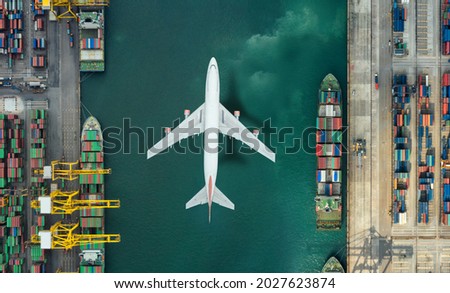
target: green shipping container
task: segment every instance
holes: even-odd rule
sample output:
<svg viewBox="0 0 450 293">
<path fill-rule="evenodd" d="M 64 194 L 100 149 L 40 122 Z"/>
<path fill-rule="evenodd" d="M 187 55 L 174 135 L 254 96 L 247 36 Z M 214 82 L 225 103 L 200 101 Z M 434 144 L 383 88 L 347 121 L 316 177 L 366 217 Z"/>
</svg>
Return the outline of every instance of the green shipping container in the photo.
<svg viewBox="0 0 450 293">
<path fill-rule="evenodd" d="M 332 142 L 338 143 L 342 143 L 342 132 L 340 131 L 333 131 L 332 134 Z"/>
</svg>

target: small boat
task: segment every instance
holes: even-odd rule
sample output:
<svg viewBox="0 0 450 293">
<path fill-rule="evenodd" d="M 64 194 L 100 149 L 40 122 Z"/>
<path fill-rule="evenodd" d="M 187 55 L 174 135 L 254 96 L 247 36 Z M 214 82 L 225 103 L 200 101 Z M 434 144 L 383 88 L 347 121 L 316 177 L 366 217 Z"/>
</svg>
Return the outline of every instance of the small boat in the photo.
<svg viewBox="0 0 450 293">
<path fill-rule="evenodd" d="M 339 261 L 334 257 L 330 257 L 323 267 L 321 272 L 324 273 L 345 273 L 344 269 Z"/>
</svg>

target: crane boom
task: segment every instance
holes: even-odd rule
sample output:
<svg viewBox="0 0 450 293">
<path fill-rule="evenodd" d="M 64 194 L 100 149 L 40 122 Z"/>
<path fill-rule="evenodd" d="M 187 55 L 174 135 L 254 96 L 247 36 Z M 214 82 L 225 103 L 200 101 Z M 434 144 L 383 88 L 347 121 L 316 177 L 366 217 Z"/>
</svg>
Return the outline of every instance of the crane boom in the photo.
<svg viewBox="0 0 450 293">
<path fill-rule="evenodd" d="M 43 175 L 45 179 L 52 179 L 52 181 L 59 180 L 57 179 L 73 180 L 77 179 L 79 175 L 104 175 L 111 174 L 111 168 L 105 169 L 79 169 L 78 167 L 79 161 L 74 162 L 70 162 L 52 161 L 50 166 L 46 166 L 42 169 L 35 169 L 33 174 L 39 175 Z"/>
<path fill-rule="evenodd" d="M 38 9 L 49 10 L 55 15 L 58 20 L 63 19 L 77 19 L 77 15 L 72 9 L 73 6 L 79 7 L 105 7 L 109 6 L 109 0 L 46 0 L 42 1 L 36 1 L 36 6 Z M 56 11 L 56 7 L 60 7 L 64 8 L 65 6 L 65 11 L 59 14 L 58 15 Z"/>
<path fill-rule="evenodd" d="M 31 241 L 32 244 L 41 244 L 41 249 L 62 249 L 69 250 L 76 246 L 79 246 L 89 244 L 114 243 L 120 242 L 120 234 L 78 234 L 74 232 L 79 226 L 79 224 L 63 224 L 62 222 L 58 222 L 52 226 L 49 231 L 42 231 L 37 234 L 33 235 Z M 41 240 L 42 237 L 47 237 L 48 234 L 50 237 L 50 245 L 43 247 Z"/>
<path fill-rule="evenodd" d="M 116 208 L 120 207 L 120 200 L 85 200 L 73 199 L 80 193 L 78 191 L 72 192 L 64 192 L 58 190 L 51 192 L 49 197 L 41 197 L 37 200 L 33 200 L 31 203 L 31 207 L 35 209 L 41 209 L 41 201 L 46 198 L 51 198 L 51 214 L 71 214 L 75 211 L 85 209 L 93 209 Z"/>
</svg>

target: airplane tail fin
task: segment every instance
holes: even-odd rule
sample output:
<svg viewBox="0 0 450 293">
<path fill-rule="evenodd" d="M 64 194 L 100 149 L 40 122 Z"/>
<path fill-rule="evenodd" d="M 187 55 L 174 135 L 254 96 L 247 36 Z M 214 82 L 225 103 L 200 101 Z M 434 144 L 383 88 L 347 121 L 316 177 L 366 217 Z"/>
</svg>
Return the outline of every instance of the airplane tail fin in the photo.
<svg viewBox="0 0 450 293">
<path fill-rule="evenodd" d="M 186 209 L 189 209 L 195 206 L 204 204 L 208 203 L 207 193 L 206 186 L 205 186 L 192 198 L 186 203 Z M 229 209 L 234 210 L 234 204 L 216 187 L 215 187 L 212 201 L 217 204 Z M 211 221 L 211 205 L 209 205 L 208 208 L 208 217 L 210 223 Z"/>
</svg>

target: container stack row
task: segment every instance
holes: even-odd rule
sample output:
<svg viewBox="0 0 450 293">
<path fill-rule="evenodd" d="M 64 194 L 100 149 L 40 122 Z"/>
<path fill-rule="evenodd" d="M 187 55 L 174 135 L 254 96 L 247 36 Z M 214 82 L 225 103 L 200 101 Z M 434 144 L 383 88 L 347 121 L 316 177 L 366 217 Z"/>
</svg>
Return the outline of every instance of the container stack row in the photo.
<svg viewBox="0 0 450 293">
<path fill-rule="evenodd" d="M 36 56 L 30 57 L 30 65 L 35 68 L 45 68 L 47 65 L 46 56 L 42 55 L 38 55 Z"/>
<path fill-rule="evenodd" d="M 7 203 L 0 208 L 0 243 L 2 244 L 0 248 L 0 271 L 5 272 L 21 273 L 25 272 L 23 267 L 24 261 L 25 250 L 24 223 L 24 213 L 23 215 L 25 197 L 12 187 L 10 185 L 8 189 L 3 189 L 3 196 L 8 198 Z"/>
<path fill-rule="evenodd" d="M 6 223 L 12 226 L 8 232 L 9 255 L 9 259 L 8 263 L 10 272 L 19 273 L 24 272 L 23 267 L 23 261 L 22 256 L 25 251 L 23 243 L 24 243 L 23 230 L 24 232 L 23 219 L 24 197 L 16 189 L 13 184 L 23 181 L 22 172 L 22 159 L 21 155 L 23 144 L 23 135 L 22 120 L 16 115 L 0 115 L 6 127 L 3 132 L 6 149 L 5 156 L 6 156 L 4 165 L 6 173 L 5 176 L 7 178 L 6 189 L 4 191 L 8 197 L 8 219 L 12 219 Z"/>
<path fill-rule="evenodd" d="M 442 223 L 444 225 L 450 225 L 449 223 L 450 205 L 450 172 L 446 170 L 442 170 L 443 174 L 442 183 Z"/>
<path fill-rule="evenodd" d="M 46 266 L 47 258 L 46 260 L 45 250 L 41 250 L 40 245 L 31 245 L 29 248 L 29 256 L 31 260 L 31 264 L 30 271 L 32 273 L 46 273 Z M 39 231 L 44 230 L 46 220 L 44 215 L 39 215 L 33 209 L 33 215 L 30 234 L 29 235 L 30 239 L 34 235 L 38 235 Z M 35 199 L 36 194 L 34 193 L 33 199 Z M 45 194 L 40 194 L 43 195 Z"/>
<path fill-rule="evenodd" d="M 8 32 L 6 32 L 7 28 L 7 21 L 8 23 L 7 16 L 7 10 L 5 6 L 4 0 L 0 0 L 0 54 L 6 55 L 8 52 Z"/>
<path fill-rule="evenodd" d="M 405 224 L 407 221 L 407 210 L 406 201 L 408 194 L 411 164 L 410 161 L 411 150 L 410 127 L 410 94 L 406 75 L 396 74 L 393 78 L 393 86 L 392 90 L 393 96 L 393 130 L 394 146 L 393 155 L 394 165 L 393 175 L 392 214 L 394 224 Z"/>
<path fill-rule="evenodd" d="M 46 48 L 45 43 L 45 38 L 33 38 L 33 49 L 44 49 Z"/>
<path fill-rule="evenodd" d="M 101 39 L 95 38 L 86 38 L 81 40 L 81 49 L 101 49 Z"/>
<path fill-rule="evenodd" d="M 418 75 L 418 89 L 419 87 L 417 108 L 418 110 L 418 124 L 417 122 L 418 132 L 417 142 L 418 148 L 418 156 L 417 160 L 418 164 L 418 187 L 417 191 L 418 207 L 417 219 L 418 223 L 427 224 L 429 221 L 430 213 L 434 192 L 435 170 L 435 149 L 432 142 L 434 118 L 434 105 L 430 104 L 431 88 L 429 84 L 427 75 Z"/>
<path fill-rule="evenodd" d="M 8 262 L 9 258 L 8 249 L 8 233 L 6 225 L 8 214 L 9 207 L 8 206 L 9 199 L 6 188 L 5 167 L 5 148 L 6 140 L 5 136 L 6 128 L 4 117 L 0 117 L 0 182 L 0 191 L 1 189 L 0 198 L 0 272 L 4 273 L 8 271 Z"/>
<path fill-rule="evenodd" d="M 4 21 L 3 29 L 7 31 L 7 32 L 3 34 L 7 48 L 6 48 L 8 56 L 8 63 L 9 67 L 13 67 L 13 60 L 22 59 L 24 58 L 24 34 L 22 33 L 24 26 L 23 0 L 1 0 L 3 5 L 3 9 L 1 13 Z"/>
<path fill-rule="evenodd" d="M 43 168 L 45 164 L 46 146 L 46 123 L 47 119 L 46 117 L 47 113 L 46 110 L 30 110 L 31 123 L 30 126 L 30 139 L 31 137 L 30 146 L 30 154 L 29 154 L 31 170 L 39 169 Z M 31 182 L 33 186 L 38 187 L 44 183 L 44 179 L 40 176 L 31 176 Z"/>
<path fill-rule="evenodd" d="M 46 35 L 44 31 L 45 25 L 44 27 L 45 21 L 45 10 L 37 9 L 34 1 L 32 1 L 31 8 L 33 15 L 32 14 L 34 25 L 33 40 L 32 38 L 34 52 L 37 52 L 38 55 L 30 56 L 31 64 L 34 68 L 44 68 L 47 66 L 47 62 L 45 52 L 44 52 L 47 46 L 46 41 Z"/>
<path fill-rule="evenodd" d="M 450 87 L 450 73 L 444 73 L 442 79 L 441 103 L 442 117 L 443 128 L 441 134 L 441 158 L 442 162 L 441 167 L 441 199 L 442 203 L 441 208 L 441 221 L 443 225 L 449 225 L 450 203 L 450 166 L 449 162 L 450 142 L 450 113 L 449 109 Z M 448 26 L 450 23 L 447 22 Z M 448 4 L 447 7 L 450 7 Z"/>
<path fill-rule="evenodd" d="M 442 118 L 443 124 L 444 122 L 446 126 L 450 126 L 450 112 L 449 108 L 450 92 L 450 73 L 444 73 L 443 75 L 442 84 L 441 99 Z"/>
<path fill-rule="evenodd" d="M 6 152 L 7 134 L 6 121 L 3 116 L 0 116 L 0 190 L 5 188 L 7 183 L 6 172 Z"/>
<path fill-rule="evenodd" d="M 8 149 L 6 162 L 7 170 L 7 177 L 9 183 L 19 183 L 23 181 L 23 163 L 22 152 L 24 137 L 23 120 L 19 119 L 17 115 L 10 114 L 7 115 L 7 119 L 9 127 L 8 132 L 8 140 L 9 144 Z"/>
<path fill-rule="evenodd" d="M 32 0 L 31 3 L 31 11 L 33 12 L 33 16 L 35 17 L 39 16 L 43 16 L 45 15 L 45 11 L 41 9 L 38 9 L 37 5 L 35 4 L 40 4 L 42 7 L 42 1 L 40 0 Z"/>
<path fill-rule="evenodd" d="M 442 0 L 441 14 L 442 28 L 441 32 L 442 34 L 441 38 L 442 50 L 442 54 L 445 55 L 450 55 L 450 0 Z"/>
<path fill-rule="evenodd" d="M 30 132 L 29 159 L 31 171 L 31 185 L 30 187 L 32 200 L 36 200 L 39 196 L 44 196 L 48 195 L 47 187 L 42 176 L 34 176 L 34 169 L 42 169 L 45 164 L 46 144 L 47 111 L 42 109 L 29 110 L 30 124 Z M 31 246 L 30 252 L 32 263 L 30 270 L 31 273 L 45 273 L 46 269 L 46 263 L 45 250 L 41 250 L 39 246 Z M 34 235 L 39 233 L 39 231 L 44 230 L 46 220 L 45 215 L 42 215 L 33 210 L 32 226 L 31 227 L 30 235 Z"/>
<path fill-rule="evenodd" d="M 393 9 L 393 31 L 396 32 L 404 32 L 404 24 L 407 18 L 407 12 L 406 8 L 399 4 L 394 0 Z"/>
</svg>

